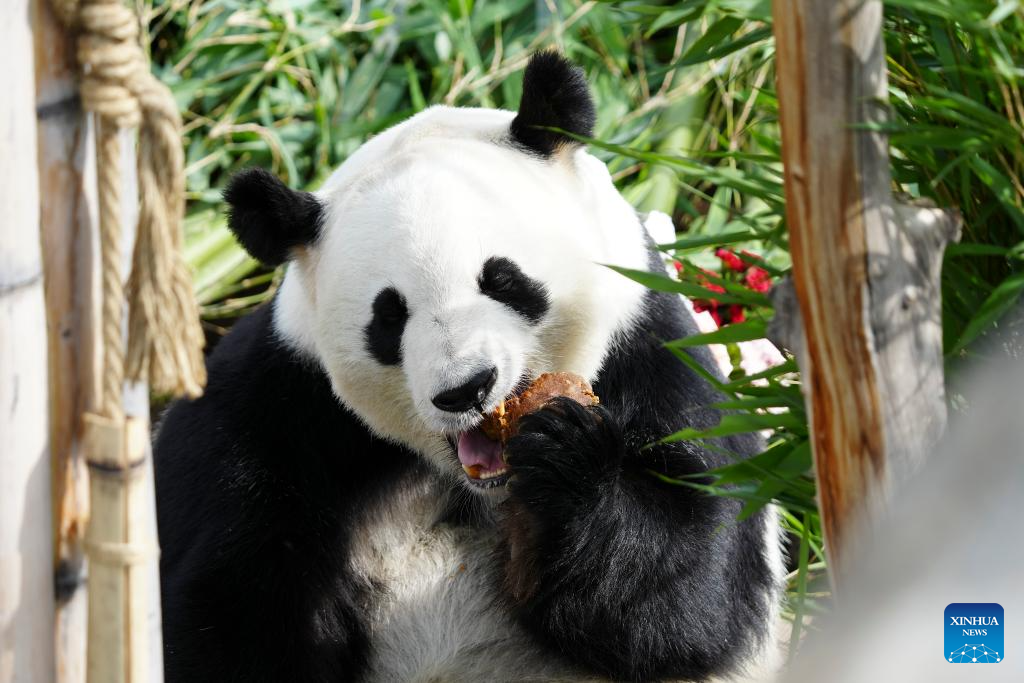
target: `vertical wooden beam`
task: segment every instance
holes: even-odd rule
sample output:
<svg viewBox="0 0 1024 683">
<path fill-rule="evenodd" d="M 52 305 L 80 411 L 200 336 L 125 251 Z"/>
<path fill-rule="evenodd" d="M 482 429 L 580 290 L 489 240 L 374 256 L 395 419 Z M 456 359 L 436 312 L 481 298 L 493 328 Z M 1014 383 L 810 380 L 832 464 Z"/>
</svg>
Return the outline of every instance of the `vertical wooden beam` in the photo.
<svg viewBox="0 0 1024 683">
<path fill-rule="evenodd" d="M 931 208 L 904 206 L 893 200 L 886 137 L 866 126 L 886 121 L 887 82 L 882 31 L 882 3 L 876 0 L 774 0 L 773 5 L 787 209 L 795 290 L 803 325 L 803 339 L 795 341 L 810 413 L 820 508 L 833 580 L 841 588 L 850 561 L 856 556 L 860 534 L 878 520 L 896 486 L 914 471 L 942 433 L 945 423 L 939 276 L 944 245 L 958 234 L 959 222 L 954 215 Z"/>
<path fill-rule="evenodd" d="M 35 34 L 39 177 L 44 201 L 40 202 L 50 363 L 50 431 L 52 450 L 53 520 L 56 606 L 55 649 L 57 683 L 83 683 L 86 679 L 86 628 L 88 612 L 83 537 L 89 514 L 88 474 L 84 462 L 82 413 L 98 405 L 98 377 L 102 367 L 99 316 L 99 268 L 94 117 L 80 107 L 74 33 L 60 23 L 46 0 L 32 2 Z M 141 679 L 156 683 L 163 678 L 158 561 L 155 555 L 142 572 L 144 579 L 138 589 L 148 593 L 145 615 L 135 615 L 147 642 Z M 138 191 L 136 179 L 135 131 L 124 131 L 122 138 L 122 265 L 127 279 L 138 216 Z M 127 415 L 148 423 L 149 395 L 146 384 L 125 382 L 124 405 Z M 136 524 L 148 529 L 147 538 L 157 537 L 151 463 L 147 454 L 142 491 L 148 500 Z"/>
<path fill-rule="evenodd" d="M 33 68 L 33 38 L 29 0 L 9 0 L 0 9 L 0 103 L 0 147 L 4 156 L 0 169 L 0 683 L 46 683 L 53 680 L 53 609 L 50 488 L 47 412 L 47 356 L 45 314 L 39 234 L 39 193 L 36 170 L 35 78 Z"/>
<path fill-rule="evenodd" d="M 37 138 L 40 189 L 45 201 L 39 202 L 49 347 L 50 431 L 52 466 L 54 562 L 56 605 L 55 640 L 56 675 L 58 683 L 82 683 L 85 679 L 85 630 L 87 607 L 82 539 L 88 515 L 88 483 L 82 448 L 82 413 L 96 401 L 95 377 L 99 369 L 96 312 L 97 275 L 94 236 L 96 228 L 95 155 L 91 118 L 80 108 L 74 37 L 54 16 L 50 2 L 39 0 L 33 3 L 35 37 Z"/>
</svg>

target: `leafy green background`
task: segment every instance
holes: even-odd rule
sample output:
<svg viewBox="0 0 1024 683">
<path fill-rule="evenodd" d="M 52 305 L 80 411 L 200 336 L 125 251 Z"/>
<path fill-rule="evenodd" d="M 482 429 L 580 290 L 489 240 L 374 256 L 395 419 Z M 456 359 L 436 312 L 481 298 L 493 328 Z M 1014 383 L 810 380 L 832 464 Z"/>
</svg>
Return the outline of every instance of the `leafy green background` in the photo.
<svg viewBox="0 0 1024 683">
<path fill-rule="evenodd" d="M 766 0 L 684 0 L 676 3 L 454 0 L 341 2 L 330 0 L 171 0 L 140 4 L 155 72 L 171 86 L 185 118 L 188 189 L 187 250 L 210 342 L 271 294 L 280 274 L 262 269 L 237 247 L 225 228 L 218 194 L 232 171 L 254 164 L 271 169 L 295 188 L 314 188 L 366 138 L 433 104 L 516 108 L 525 61 L 537 48 L 556 47 L 585 68 L 599 108 L 593 152 L 607 162 L 623 194 L 640 209 L 671 213 L 680 234 L 665 254 L 684 263 L 682 281 L 632 274 L 648 284 L 691 295 L 708 293 L 692 274 L 700 267 L 718 268 L 714 249 L 723 244 L 764 255 L 764 266 L 776 277 L 790 270 L 784 211 L 770 2 Z M 944 265 L 944 335 L 951 407 L 965 411 L 972 402 L 957 383 L 965 367 L 1022 356 L 1024 319 L 1017 304 L 1024 289 L 1024 93 L 1024 10 L 1018 0 L 889 0 L 884 8 L 890 86 L 892 163 L 896 191 L 961 210 L 965 224 L 962 242 L 949 248 Z M 745 515 L 769 501 L 777 502 L 794 541 L 790 610 L 797 633 L 828 597 L 820 524 L 816 509 L 806 415 L 795 365 L 791 360 L 755 378 L 737 370 L 720 386 L 731 414 L 712 431 L 679 433 L 670 438 L 709 439 L 729 433 L 757 430 L 771 433 L 765 454 L 716 472 L 709 493 L 743 498 Z M 715 340 L 730 343 L 761 337 L 773 313 L 767 299 L 730 282 L 725 297 L 745 297 L 749 321 L 725 328 Z M 682 362 L 692 363 L 682 342 L 669 345 Z M 982 344 L 997 331 L 1002 341 L 994 347 Z"/>
</svg>

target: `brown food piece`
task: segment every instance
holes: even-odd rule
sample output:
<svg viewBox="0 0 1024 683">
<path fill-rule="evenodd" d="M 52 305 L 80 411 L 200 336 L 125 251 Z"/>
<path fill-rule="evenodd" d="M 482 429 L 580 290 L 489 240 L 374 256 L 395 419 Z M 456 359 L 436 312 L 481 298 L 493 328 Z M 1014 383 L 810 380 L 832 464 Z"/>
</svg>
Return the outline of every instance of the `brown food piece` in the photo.
<svg viewBox="0 0 1024 683">
<path fill-rule="evenodd" d="M 567 372 L 543 373 L 522 393 L 502 402 L 496 409 L 487 415 L 481 425 L 481 429 L 488 438 L 505 443 L 518 432 L 518 424 L 521 418 L 537 410 L 554 398 L 563 396 L 571 399 L 584 406 L 598 405 L 599 401 L 588 381 L 581 376 Z"/>
</svg>

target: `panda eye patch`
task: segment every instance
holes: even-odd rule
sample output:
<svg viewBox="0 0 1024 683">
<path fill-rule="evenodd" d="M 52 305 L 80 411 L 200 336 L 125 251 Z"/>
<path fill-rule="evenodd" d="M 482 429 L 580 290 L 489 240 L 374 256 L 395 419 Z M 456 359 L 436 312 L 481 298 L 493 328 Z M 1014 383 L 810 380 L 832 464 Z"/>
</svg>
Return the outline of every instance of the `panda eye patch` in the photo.
<svg viewBox="0 0 1024 683">
<path fill-rule="evenodd" d="M 375 298 L 372 307 L 372 319 L 365 329 L 366 345 L 371 355 L 384 365 L 398 365 L 401 361 L 401 339 L 408 316 L 408 311 L 405 299 L 396 289 L 390 287 L 380 291 Z"/>
<path fill-rule="evenodd" d="M 509 307 L 532 323 L 538 323 L 548 311 L 549 303 L 547 291 L 541 283 L 524 274 L 512 260 L 504 257 L 491 257 L 484 264 L 478 280 L 481 293 Z"/>
</svg>

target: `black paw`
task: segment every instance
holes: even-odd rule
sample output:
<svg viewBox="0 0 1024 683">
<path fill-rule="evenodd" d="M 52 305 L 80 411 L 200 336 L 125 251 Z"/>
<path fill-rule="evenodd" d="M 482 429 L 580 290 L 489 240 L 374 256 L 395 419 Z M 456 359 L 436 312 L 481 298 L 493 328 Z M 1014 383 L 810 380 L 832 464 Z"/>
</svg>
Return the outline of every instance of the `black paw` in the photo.
<svg viewBox="0 0 1024 683">
<path fill-rule="evenodd" d="M 538 411 L 523 418 L 518 435 L 510 440 L 505 453 L 512 476 L 509 486 L 511 495 L 524 502 L 550 503 L 557 499 L 567 503 L 567 496 L 578 502 L 580 498 L 588 499 L 601 494 L 604 489 L 615 484 L 621 471 L 623 454 L 622 437 L 613 416 L 601 406 L 584 407 L 569 398 L 559 398 L 550 402 Z"/>
</svg>

